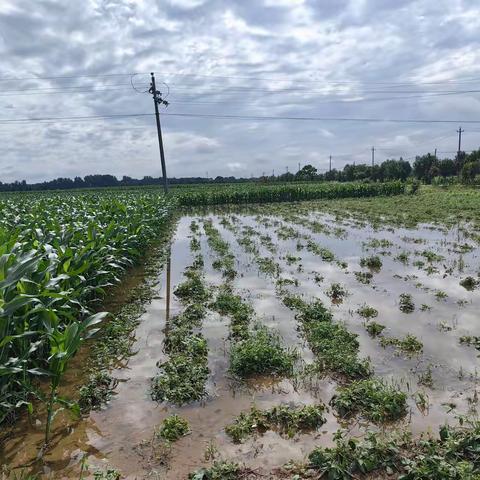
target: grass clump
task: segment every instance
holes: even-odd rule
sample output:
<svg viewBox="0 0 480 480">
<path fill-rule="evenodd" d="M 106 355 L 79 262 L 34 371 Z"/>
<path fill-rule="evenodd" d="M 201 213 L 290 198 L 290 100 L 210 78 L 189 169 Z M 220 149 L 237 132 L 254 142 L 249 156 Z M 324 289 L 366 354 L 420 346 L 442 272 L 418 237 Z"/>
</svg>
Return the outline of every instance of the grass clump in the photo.
<svg viewBox="0 0 480 480">
<path fill-rule="evenodd" d="M 404 313 L 412 313 L 415 309 L 415 305 L 414 303 L 411 295 L 406 293 L 402 293 L 399 297 L 399 309 Z"/>
<path fill-rule="evenodd" d="M 421 353 L 423 350 L 423 343 L 418 340 L 415 336 L 411 334 L 407 334 L 404 338 L 386 337 L 381 338 L 380 343 L 383 347 L 390 346 L 394 346 L 402 352 L 411 356 Z"/>
<path fill-rule="evenodd" d="M 89 377 L 87 383 L 80 388 L 79 393 L 79 399 L 78 403 L 83 414 L 93 410 L 97 410 L 111 399 L 113 392 L 118 382 L 105 370 L 100 370 L 98 371 L 94 371 Z"/>
<path fill-rule="evenodd" d="M 378 310 L 372 307 L 365 304 L 361 307 L 357 309 L 357 314 L 358 314 L 362 317 L 368 320 L 369 319 L 374 318 L 378 316 Z"/>
<path fill-rule="evenodd" d="M 209 468 L 202 468 L 194 472 L 189 474 L 189 480 L 237 480 L 241 478 L 242 471 L 239 465 L 236 463 L 225 461 L 217 461 Z"/>
<path fill-rule="evenodd" d="M 407 409 L 406 401 L 407 395 L 392 385 L 388 385 L 379 379 L 366 379 L 352 382 L 350 385 L 339 388 L 338 393 L 332 398 L 331 403 L 341 417 L 346 418 L 359 414 L 363 417 L 375 423 L 379 423 L 398 420 L 406 414 Z"/>
<path fill-rule="evenodd" d="M 383 325 L 379 323 L 375 322 L 369 322 L 365 327 L 369 335 L 373 337 L 376 337 L 382 334 L 382 333 L 386 327 Z"/>
<path fill-rule="evenodd" d="M 174 414 L 163 420 L 161 427 L 158 432 L 158 436 L 169 442 L 173 442 L 186 435 L 190 432 L 188 422 L 180 416 Z"/>
<path fill-rule="evenodd" d="M 370 270 L 375 272 L 379 272 L 382 266 L 382 262 L 379 256 L 375 255 L 367 257 L 364 257 L 360 259 L 360 266 L 369 268 Z"/>
<path fill-rule="evenodd" d="M 225 428 L 226 433 L 231 437 L 234 442 L 239 443 L 247 437 L 256 432 L 262 432 L 275 429 L 291 438 L 298 432 L 315 430 L 327 422 L 323 414 L 327 408 L 322 404 L 316 405 L 307 405 L 300 407 L 294 407 L 286 405 L 276 406 L 269 410 L 263 411 L 253 406 L 249 412 L 243 412 L 237 417 L 233 423 Z"/>
<path fill-rule="evenodd" d="M 230 354 L 230 371 L 236 375 L 243 378 L 258 374 L 269 375 L 287 376 L 293 373 L 294 364 L 298 357 L 298 353 L 294 350 L 288 349 L 283 346 L 280 336 L 261 325 L 256 325 L 254 329 L 247 338 L 239 341 L 232 346 Z"/>
</svg>

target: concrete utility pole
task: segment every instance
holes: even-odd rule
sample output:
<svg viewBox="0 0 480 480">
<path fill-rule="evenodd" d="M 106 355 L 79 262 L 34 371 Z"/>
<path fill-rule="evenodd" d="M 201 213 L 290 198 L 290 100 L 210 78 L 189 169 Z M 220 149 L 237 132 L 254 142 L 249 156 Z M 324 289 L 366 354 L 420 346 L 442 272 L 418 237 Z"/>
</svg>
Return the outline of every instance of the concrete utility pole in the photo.
<svg viewBox="0 0 480 480">
<path fill-rule="evenodd" d="M 461 148 L 461 144 L 462 132 L 463 134 L 465 130 L 462 130 L 462 129 L 460 126 L 458 131 L 457 129 L 457 133 L 459 134 L 458 143 L 458 150 L 457 155 L 458 159 L 460 156 Z"/>
<path fill-rule="evenodd" d="M 435 148 L 434 152 L 434 156 L 436 159 L 437 155 L 437 148 Z"/>
<path fill-rule="evenodd" d="M 149 92 L 152 94 L 154 103 L 156 120 L 157 131 L 161 163 L 163 179 L 164 192 L 168 194 L 168 182 L 167 178 L 165 158 L 162 135 L 159 112 L 158 105 L 162 104 L 166 106 L 168 105 L 168 101 L 161 99 L 161 92 L 156 90 L 155 77 L 153 72 L 151 72 L 151 82 Z"/>
<path fill-rule="evenodd" d="M 375 147 L 372 146 L 371 153 L 372 151 L 372 167 L 374 166 L 375 162 Z"/>
<path fill-rule="evenodd" d="M 331 173 L 332 167 L 332 155 L 330 155 L 329 158 L 329 170 Z"/>
<path fill-rule="evenodd" d="M 301 167 L 300 162 L 298 164 L 298 173 L 300 171 Z"/>
</svg>

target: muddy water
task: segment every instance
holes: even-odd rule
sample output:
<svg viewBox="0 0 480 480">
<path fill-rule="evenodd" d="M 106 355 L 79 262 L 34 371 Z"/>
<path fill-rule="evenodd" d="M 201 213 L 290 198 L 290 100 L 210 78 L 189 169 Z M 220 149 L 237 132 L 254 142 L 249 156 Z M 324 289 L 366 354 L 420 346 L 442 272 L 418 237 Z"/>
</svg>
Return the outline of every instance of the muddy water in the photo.
<svg viewBox="0 0 480 480">
<path fill-rule="evenodd" d="M 297 248 L 305 239 L 280 239 L 276 233 L 278 218 L 249 214 L 237 215 L 239 228 L 251 225 L 259 235 L 269 234 L 278 250 L 273 255 L 255 235 L 261 256 L 274 258 L 281 266 L 282 276 L 298 280 L 298 287 L 290 287 L 291 291 L 309 298 L 321 298 L 334 312 L 336 320 L 345 322 L 350 330 L 359 335 L 362 356 L 370 356 L 377 375 L 400 385 L 410 396 L 411 413 L 405 422 L 416 433 L 430 429 L 436 432 L 438 425 L 471 408 L 476 389 L 477 350 L 459 343 L 461 335 L 480 335 L 477 312 L 480 304 L 478 289 L 470 292 L 459 285 L 459 280 L 469 275 L 477 277 L 479 247 L 463 236 L 462 229 L 443 230 L 424 225 L 415 230 L 379 228 L 350 219 L 339 220 L 328 214 L 312 213 L 303 216 L 304 220 L 319 222 L 326 226 L 326 232 L 316 233 L 303 222 L 300 226 L 292 212 L 280 221 L 334 253 L 336 258 L 347 263 L 347 268 L 323 261 L 305 248 Z M 302 460 L 315 445 L 330 444 L 339 424 L 331 411 L 320 431 L 288 440 L 272 431 L 239 445 L 232 444 L 222 429 L 236 416 L 254 403 L 261 408 L 289 402 L 297 404 L 321 401 L 327 404 L 337 387 L 334 381 L 319 378 L 314 387 L 300 386 L 287 380 L 275 383 L 260 379 L 246 385 L 238 385 L 228 377 L 228 320 L 210 312 L 203 324 L 203 334 L 209 345 L 209 396 L 205 401 L 178 408 L 153 402 L 149 395 L 150 380 L 157 372 L 156 362 L 163 360 L 164 329 L 169 317 L 179 312 L 181 307 L 169 290 L 182 281 L 182 273 L 193 258 L 189 248 L 189 224 L 194 217 L 185 217 L 180 221 L 172 244 L 170 267 L 162 272 L 157 295 L 148 307 L 136 332 L 135 354 L 130 358 L 126 367 L 112 372 L 120 381 L 115 395 L 106 408 L 76 422 L 60 417 L 56 444 L 35 468 L 46 478 L 78 478 L 81 458 L 85 455 L 91 471 L 109 466 L 119 469 L 125 478 L 181 479 L 194 469 L 210 463 L 208 457 L 214 454 L 237 461 L 265 473 L 291 459 Z M 279 331 L 287 345 L 297 348 L 308 363 L 313 355 L 297 333 L 297 325 L 293 314 L 276 296 L 273 278 L 260 273 L 252 255 L 245 252 L 237 242 L 238 236 L 220 223 L 221 215 L 209 215 L 235 254 L 238 274 L 233 283 L 234 289 L 253 305 L 259 321 Z M 424 343 L 421 355 L 407 358 L 391 347 L 384 348 L 366 333 L 364 321 L 355 311 L 366 303 L 379 311 L 376 321 L 387 326 L 384 336 L 401 337 L 410 332 Z M 16 467 L 31 461 L 42 440 L 41 423 L 19 422 L 17 434 L 4 445 L 3 460 L 9 467 Z M 155 429 L 170 413 L 178 413 L 188 421 L 192 432 L 167 449 L 153 439 Z M 368 285 L 358 283 L 353 272 L 362 270 L 359 258 L 373 254 L 381 256 L 383 266 Z M 211 267 L 215 257 L 202 235 L 201 248 L 205 258 L 205 278 L 210 286 L 223 284 L 222 276 Z M 333 304 L 325 292 L 334 281 L 342 284 L 350 293 L 341 303 Z M 399 310 L 398 298 L 401 293 L 411 293 L 416 309 L 407 315 Z M 418 385 L 418 375 L 430 368 L 433 372 L 433 389 Z M 418 409 L 413 398 L 417 390 L 428 395 L 428 411 Z M 389 247 L 372 248 L 365 244 L 373 239 L 386 239 L 393 243 Z M 426 250 L 442 255 L 444 259 L 430 263 L 420 255 Z M 402 251 L 410 252 L 407 266 L 394 258 Z M 472 251 L 457 254 L 458 244 L 472 244 Z M 367 426 L 355 424 L 348 426 L 353 434 L 359 434 Z M 300 258 L 289 265 L 285 257 L 288 253 Z M 444 300 L 434 296 L 439 289 L 448 295 Z M 414 266 L 415 259 L 425 261 L 425 267 Z M 334 228 L 343 228 L 342 236 L 335 236 Z M 316 274 L 325 277 L 321 283 L 313 281 Z M 437 268 L 437 272 L 425 271 L 429 264 Z M 430 310 L 420 311 L 421 304 L 429 305 Z"/>
</svg>

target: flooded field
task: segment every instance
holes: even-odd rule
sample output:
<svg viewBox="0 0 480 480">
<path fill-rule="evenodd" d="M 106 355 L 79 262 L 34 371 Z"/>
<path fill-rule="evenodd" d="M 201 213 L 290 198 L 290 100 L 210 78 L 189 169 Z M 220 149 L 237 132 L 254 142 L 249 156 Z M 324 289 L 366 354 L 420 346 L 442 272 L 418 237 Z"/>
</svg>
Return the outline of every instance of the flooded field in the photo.
<svg viewBox="0 0 480 480">
<path fill-rule="evenodd" d="M 132 356 L 111 374 L 119 382 L 108 404 L 77 421 L 64 415 L 54 426 L 55 444 L 40 461 L 35 461 L 43 436 L 42 423 L 34 418 L 20 422 L 2 448 L 2 464 L 19 472 L 24 466 L 45 478 L 87 478 L 97 470 L 119 472 L 122 478 L 181 479 L 221 458 L 246 467 L 244 478 L 293 478 L 286 462 L 304 462 L 315 447 L 334 445 L 334 433 L 343 428 L 347 436 L 360 437 L 371 431 L 409 430 L 416 436 L 425 431 L 437 435 L 439 424 L 456 423 L 458 415 L 475 415 L 478 400 L 479 296 L 479 258 L 478 231 L 469 223 L 422 223 L 410 228 L 350 212 L 329 211 L 310 203 L 267 205 L 232 211 L 191 212 L 182 216 L 172 240 L 167 268 L 159 272 L 155 292 L 136 329 Z M 188 427 L 175 440 L 165 440 L 161 422 L 175 414 L 188 422 Z M 298 412 L 307 405 L 318 408 L 312 422 L 291 421 L 287 414 Z M 200 476 L 194 478 L 238 478 L 225 473 L 224 477 Z M 379 400 L 369 389 L 380 391 L 384 397 Z M 274 407 L 286 406 L 284 417 Z M 76 378 L 67 378 L 74 391 Z M 251 413 L 251 418 L 239 417 L 243 413 Z"/>
</svg>

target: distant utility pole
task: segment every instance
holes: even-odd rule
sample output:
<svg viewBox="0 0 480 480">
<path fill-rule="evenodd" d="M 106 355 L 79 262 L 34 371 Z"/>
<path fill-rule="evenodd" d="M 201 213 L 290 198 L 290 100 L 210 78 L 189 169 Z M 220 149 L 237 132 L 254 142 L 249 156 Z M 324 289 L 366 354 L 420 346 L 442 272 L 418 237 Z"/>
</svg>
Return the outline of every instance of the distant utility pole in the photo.
<svg viewBox="0 0 480 480">
<path fill-rule="evenodd" d="M 288 175 L 288 166 L 286 166 L 286 172 Z"/>
<path fill-rule="evenodd" d="M 436 159 L 437 155 L 437 148 L 435 148 L 434 152 L 434 156 Z"/>
<path fill-rule="evenodd" d="M 371 153 L 372 151 L 372 167 L 374 166 L 375 162 L 375 147 L 372 146 Z"/>
<path fill-rule="evenodd" d="M 300 162 L 298 164 L 298 173 L 300 171 L 301 167 Z"/>
<path fill-rule="evenodd" d="M 329 170 L 331 173 L 332 167 L 332 155 L 330 155 L 329 158 Z"/>
<path fill-rule="evenodd" d="M 458 131 L 457 129 L 457 133 L 459 134 L 458 143 L 458 150 L 457 155 L 458 159 L 460 156 L 461 148 L 461 144 L 462 132 L 463 134 L 465 130 L 462 130 L 462 129 L 460 126 Z"/>
<path fill-rule="evenodd" d="M 162 135 L 159 112 L 158 105 L 162 104 L 166 106 L 168 105 L 168 101 L 161 99 L 161 92 L 156 89 L 155 76 L 153 72 L 151 72 L 151 82 L 149 92 L 152 94 L 154 103 L 156 120 L 157 131 L 161 163 L 163 179 L 164 192 L 168 194 L 168 184 L 165 159 L 163 143 Z"/>
</svg>

